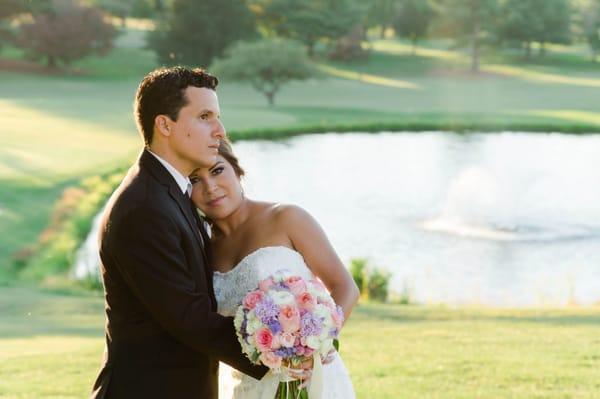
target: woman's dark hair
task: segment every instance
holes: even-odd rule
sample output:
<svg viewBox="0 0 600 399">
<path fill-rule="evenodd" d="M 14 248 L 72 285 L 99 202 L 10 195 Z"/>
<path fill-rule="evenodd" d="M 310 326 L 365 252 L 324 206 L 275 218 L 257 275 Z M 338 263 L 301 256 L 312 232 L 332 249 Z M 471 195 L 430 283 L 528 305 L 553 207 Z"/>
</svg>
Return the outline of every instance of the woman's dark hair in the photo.
<svg viewBox="0 0 600 399">
<path fill-rule="evenodd" d="M 231 142 L 226 138 L 220 140 L 218 151 L 219 155 L 226 159 L 228 163 L 230 163 L 238 177 L 241 177 L 245 175 L 244 169 L 240 166 L 238 158 L 234 155 Z"/>
<path fill-rule="evenodd" d="M 143 137 L 145 146 L 149 146 L 153 138 L 153 131 L 156 115 L 168 115 L 173 121 L 177 121 L 180 110 L 189 102 L 185 91 L 190 86 L 215 90 L 218 84 L 218 78 L 199 68 L 190 69 L 178 66 L 170 68 L 161 68 L 151 72 L 143 79 L 137 90 L 134 107 L 134 115 L 138 129 Z"/>
</svg>

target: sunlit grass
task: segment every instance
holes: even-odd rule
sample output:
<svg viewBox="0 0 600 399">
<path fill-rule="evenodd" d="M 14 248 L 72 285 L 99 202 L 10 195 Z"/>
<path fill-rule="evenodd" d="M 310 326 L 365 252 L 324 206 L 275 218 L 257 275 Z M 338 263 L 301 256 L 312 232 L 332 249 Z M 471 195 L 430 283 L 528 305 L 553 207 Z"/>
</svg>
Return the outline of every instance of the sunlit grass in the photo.
<svg viewBox="0 0 600 399">
<path fill-rule="evenodd" d="M 418 46 L 413 51 L 413 47 L 411 45 L 391 40 L 378 40 L 371 43 L 369 47 L 378 52 L 402 56 L 411 55 L 432 58 L 442 60 L 449 60 L 468 63 L 470 60 L 469 56 L 456 51 L 445 50 L 441 49 L 435 49 L 426 47 Z"/>
<path fill-rule="evenodd" d="M 544 73 L 534 71 L 521 67 L 502 65 L 485 65 L 480 68 L 485 71 L 498 73 L 503 75 L 531 81 L 553 84 L 560 84 L 593 87 L 600 87 L 600 79 L 595 79 L 575 77 L 570 77 L 565 75 Z"/>
<path fill-rule="evenodd" d="M 577 110 L 531 110 L 523 112 L 529 115 L 533 115 L 547 117 L 551 117 L 566 120 L 586 123 L 598 125 L 600 128 L 600 112 L 588 112 Z"/>
<path fill-rule="evenodd" d="M 358 398 L 389 399 L 401 398 L 414 399 L 504 398 L 521 399 L 593 398 L 600 388 L 597 371 L 600 367 L 600 342 L 597 337 L 600 314 L 600 308 L 534 309 L 454 308 L 360 303 L 342 331 L 340 352 L 352 378 Z M 102 299 L 97 293 L 55 292 L 36 289 L 0 287 L 0 396 L 9 399 L 80 398 L 87 397 L 100 366 L 104 344 L 104 315 Z"/>
<path fill-rule="evenodd" d="M 416 90 L 422 89 L 417 84 L 406 81 L 402 81 L 397 79 L 390 79 L 379 76 L 351 71 L 324 65 L 319 65 L 319 69 L 330 75 L 347 79 L 355 80 L 366 83 L 391 87 L 396 88 Z"/>
<path fill-rule="evenodd" d="M 131 149 L 139 143 L 139 136 L 133 131 L 127 131 L 119 126 L 109 127 L 104 122 L 62 116 L 57 113 L 45 111 L 40 107 L 32 108 L 8 100 L 0 100 L 0 117 L 3 122 L 4 134 L 0 135 L 0 175 L 2 179 L 26 179 L 33 184 L 47 184 L 49 179 L 53 180 L 67 176 L 78 176 L 83 170 L 91 171 L 98 165 L 111 163 L 113 159 L 123 158 L 131 154 Z"/>
</svg>

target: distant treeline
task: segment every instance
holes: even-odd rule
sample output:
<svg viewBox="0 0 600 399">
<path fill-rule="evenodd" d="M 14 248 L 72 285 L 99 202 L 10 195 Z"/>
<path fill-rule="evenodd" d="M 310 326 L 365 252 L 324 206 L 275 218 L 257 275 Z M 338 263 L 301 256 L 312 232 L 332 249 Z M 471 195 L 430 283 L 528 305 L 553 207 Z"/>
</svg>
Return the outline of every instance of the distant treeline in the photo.
<svg viewBox="0 0 600 399">
<path fill-rule="evenodd" d="M 372 0 L 367 2 L 359 0 L 90 0 L 3 0 L 0 6 L 0 44 L 8 44 L 26 49 L 29 55 L 52 66 L 61 63 L 65 65 L 93 53 L 102 54 L 109 51 L 115 38 L 114 18 L 124 27 L 128 18 L 144 18 L 152 21 L 148 44 L 156 53 L 160 63 L 208 66 L 235 42 L 270 37 L 293 39 L 303 44 L 308 56 L 312 57 L 317 46 L 324 45 L 328 57 L 340 60 L 368 57 L 367 38 L 394 37 L 408 39 L 415 47 L 424 39 L 450 39 L 456 48 L 469 48 L 472 56 L 471 69 L 479 69 L 479 52 L 481 47 L 508 48 L 521 50 L 524 59 L 544 56 L 548 44 L 588 43 L 591 60 L 595 61 L 600 47 L 600 0 Z M 108 16 L 114 17 L 109 23 Z"/>
</svg>

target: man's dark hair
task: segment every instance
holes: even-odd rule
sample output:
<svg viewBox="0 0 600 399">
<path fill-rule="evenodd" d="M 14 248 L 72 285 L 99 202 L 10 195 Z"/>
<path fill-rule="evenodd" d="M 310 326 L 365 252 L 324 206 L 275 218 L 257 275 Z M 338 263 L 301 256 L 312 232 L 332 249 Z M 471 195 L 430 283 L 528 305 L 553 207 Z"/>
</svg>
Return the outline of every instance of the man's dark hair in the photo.
<svg viewBox="0 0 600 399">
<path fill-rule="evenodd" d="M 153 136 L 154 119 L 159 115 L 166 115 L 176 122 L 180 111 L 189 102 L 185 91 L 190 86 L 215 90 L 218 84 L 218 78 L 199 68 L 190 69 L 178 66 L 170 68 L 161 68 L 151 72 L 143 79 L 138 88 L 134 106 L 134 115 L 138 129 L 143 137 L 145 146 L 150 146 Z"/>
</svg>

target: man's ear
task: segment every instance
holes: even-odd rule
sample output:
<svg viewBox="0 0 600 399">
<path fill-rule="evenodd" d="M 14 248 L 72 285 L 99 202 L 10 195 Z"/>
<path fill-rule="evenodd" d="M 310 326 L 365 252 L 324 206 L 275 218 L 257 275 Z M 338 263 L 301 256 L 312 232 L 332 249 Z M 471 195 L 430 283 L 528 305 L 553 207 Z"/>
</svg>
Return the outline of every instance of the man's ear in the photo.
<svg viewBox="0 0 600 399">
<path fill-rule="evenodd" d="M 165 136 L 169 136 L 171 134 L 171 130 L 170 125 L 171 121 L 169 117 L 165 115 L 157 115 L 154 121 L 156 127 L 159 133 Z"/>
</svg>

